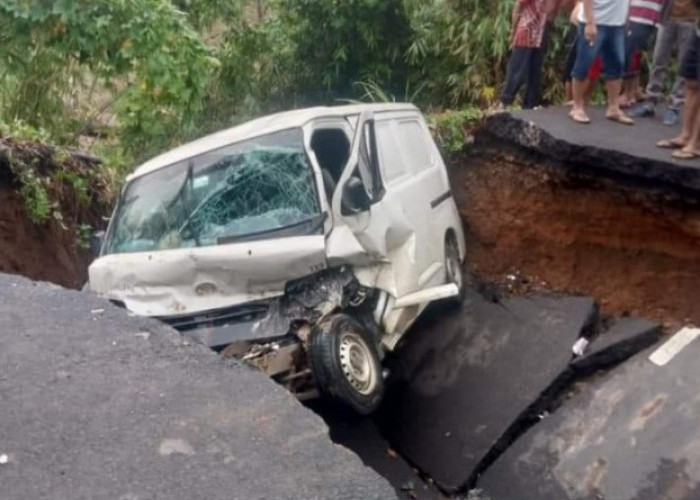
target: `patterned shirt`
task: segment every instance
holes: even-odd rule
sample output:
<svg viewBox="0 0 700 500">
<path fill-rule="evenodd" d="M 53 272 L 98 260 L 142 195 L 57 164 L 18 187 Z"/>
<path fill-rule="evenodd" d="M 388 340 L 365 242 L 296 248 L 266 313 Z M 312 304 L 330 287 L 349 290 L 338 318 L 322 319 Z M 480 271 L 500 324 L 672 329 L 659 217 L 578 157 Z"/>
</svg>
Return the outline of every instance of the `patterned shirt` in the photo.
<svg viewBox="0 0 700 500">
<path fill-rule="evenodd" d="M 631 0 L 630 5 L 629 21 L 641 24 L 654 25 L 659 23 L 665 0 Z"/>
<path fill-rule="evenodd" d="M 539 48 L 542 43 L 547 18 L 546 5 L 548 0 L 518 0 L 518 6 L 520 9 L 520 15 L 517 20 L 513 38 L 513 46 L 521 48 Z"/>
</svg>

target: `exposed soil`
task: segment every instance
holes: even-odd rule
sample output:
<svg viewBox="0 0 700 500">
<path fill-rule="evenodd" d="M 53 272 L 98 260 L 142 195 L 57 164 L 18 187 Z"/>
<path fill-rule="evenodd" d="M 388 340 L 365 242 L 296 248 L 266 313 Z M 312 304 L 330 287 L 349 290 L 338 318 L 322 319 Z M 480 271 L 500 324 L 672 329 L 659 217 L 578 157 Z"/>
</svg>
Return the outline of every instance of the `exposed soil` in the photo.
<svg viewBox="0 0 700 500">
<path fill-rule="evenodd" d="M 606 313 L 638 315 L 661 321 L 671 326 L 683 323 L 700 324 L 700 301 L 697 289 L 700 282 L 700 209 L 697 205 L 653 193 L 637 187 L 595 178 L 558 165 L 545 165 L 541 159 L 529 159 L 525 153 L 511 154 L 491 149 L 478 151 L 451 169 L 452 183 L 464 222 L 468 241 L 467 266 L 476 274 L 513 290 L 544 289 L 595 296 Z"/>
<path fill-rule="evenodd" d="M 101 160 L 83 153 L 59 148 L 46 144 L 0 137 L 0 272 L 22 275 L 35 280 L 49 281 L 70 288 L 80 288 L 86 281 L 90 255 L 88 250 L 79 246 L 78 227 L 93 228 L 103 224 L 101 217 L 107 213 L 109 194 L 99 174 Z M 29 178 L 44 189 L 52 211 L 42 222 L 35 223 L 29 217 L 21 194 L 23 182 L 20 178 Z M 29 198 L 27 204 L 37 203 Z M 84 186 L 79 191 L 77 185 Z"/>
<path fill-rule="evenodd" d="M 67 287 L 80 288 L 87 279 L 87 267 L 89 263 L 89 252 L 77 246 L 75 232 L 63 229 L 57 221 L 52 221 L 39 225 L 33 224 L 27 216 L 22 203 L 17 194 L 11 187 L 0 185 L 0 272 L 23 275 L 32 279 L 53 282 Z"/>
</svg>

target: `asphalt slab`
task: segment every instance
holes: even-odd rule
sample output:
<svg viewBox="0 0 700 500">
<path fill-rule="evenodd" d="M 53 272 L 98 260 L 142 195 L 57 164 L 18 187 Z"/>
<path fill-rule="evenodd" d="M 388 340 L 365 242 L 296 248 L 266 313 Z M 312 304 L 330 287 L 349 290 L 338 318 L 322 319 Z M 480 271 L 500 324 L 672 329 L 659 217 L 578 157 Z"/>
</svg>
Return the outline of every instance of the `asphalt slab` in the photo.
<svg viewBox="0 0 700 500">
<path fill-rule="evenodd" d="M 606 119 L 604 109 L 593 107 L 587 109 L 592 121 L 588 126 L 575 123 L 568 117 L 569 107 L 551 107 L 534 110 L 525 110 L 499 113 L 489 116 L 484 124 L 482 137 L 477 137 L 477 142 L 492 138 L 531 150 L 574 167 L 581 171 L 589 170 L 627 177 L 658 189 L 667 187 L 669 192 L 690 195 L 695 199 L 700 191 L 700 158 L 688 161 L 675 160 L 671 156 L 672 150 L 656 147 L 658 141 L 676 136 L 681 129 L 662 125 L 660 117 L 637 119 L 633 126 L 619 124 Z"/>
<path fill-rule="evenodd" d="M 189 343 L 175 331 L 154 320 L 129 317 L 127 312 L 89 293 L 70 291 L 44 283 L 35 283 L 16 276 L 0 275 L 0 499 L 7 500 L 80 499 L 100 500 L 213 499 L 396 499 L 396 494 L 388 482 L 363 464 L 356 455 L 329 440 L 327 427 L 319 417 L 300 405 L 292 396 L 261 373 L 236 362 L 225 361 L 205 347 Z"/>
<path fill-rule="evenodd" d="M 669 344 L 651 348 L 610 372 L 589 383 L 552 415 L 534 427 L 511 447 L 481 478 L 479 485 L 493 500 L 570 500 L 593 499 L 636 500 L 697 500 L 700 496 L 700 430 L 698 422 L 700 411 L 700 397 L 697 389 L 700 373 L 697 360 L 700 355 L 700 335 L 669 359 Z M 661 367 L 650 360 L 650 355 L 659 349 L 667 363 Z"/>
<path fill-rule="evenodd" d="M 584 297 L 539 297 L 503 299 L 498 304 L 486 299 L 472 290 L 459 311 L 431 311 L 415 326 L 397 354 L 395 380 L 377 417 L 382 432 L 403 455 L 447 491 L 464 485 L 496 443 L 518 418 L 567 367 L 571 357 L 571 347 L 583 330 L 597 318 L 597 306 L 592 299 Z"/>
</svg>

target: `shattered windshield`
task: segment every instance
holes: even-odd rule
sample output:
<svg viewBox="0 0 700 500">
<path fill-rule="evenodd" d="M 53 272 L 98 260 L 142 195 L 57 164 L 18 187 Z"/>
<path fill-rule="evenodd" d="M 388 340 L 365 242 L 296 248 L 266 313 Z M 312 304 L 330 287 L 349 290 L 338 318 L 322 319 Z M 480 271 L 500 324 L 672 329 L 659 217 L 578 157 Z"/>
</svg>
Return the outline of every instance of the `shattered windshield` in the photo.
<svg viewBox="0 0 700 500">
<path fill-rule="evenodd" d="M 105 253 L 123 253 L 217 245 L 243 240 L 288 235 L 311 234 L 320 230 L 322 224 L 312 170 L 304 150 L 302 132 L 299 128 L 259 137 L 208 152 L 140 177 L 130 183 L 123 194 L 105 246 Z"/>
</svg>

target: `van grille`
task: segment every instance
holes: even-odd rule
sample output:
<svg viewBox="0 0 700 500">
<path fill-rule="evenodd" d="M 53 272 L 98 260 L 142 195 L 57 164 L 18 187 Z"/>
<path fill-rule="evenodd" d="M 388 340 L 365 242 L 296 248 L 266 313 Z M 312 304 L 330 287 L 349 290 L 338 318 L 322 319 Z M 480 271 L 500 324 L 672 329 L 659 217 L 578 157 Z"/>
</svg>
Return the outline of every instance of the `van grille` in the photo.
<svg viewBox="0 0 700 500">
<path fill-rule="evenodd" d="M 163 317 L 157 318 L 180 331 L 186 331 L 198 328 L 205 327 L 224 326 L 231 323 L 255 321 L 262 318 L 267 314 L 269 307 L 269 303 L 263 303 L 259 304 L 248 304 L 244 306 L 236 306 L 229 308 L 201 312 L 189 315 Z"/>
</svg>

